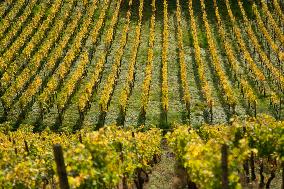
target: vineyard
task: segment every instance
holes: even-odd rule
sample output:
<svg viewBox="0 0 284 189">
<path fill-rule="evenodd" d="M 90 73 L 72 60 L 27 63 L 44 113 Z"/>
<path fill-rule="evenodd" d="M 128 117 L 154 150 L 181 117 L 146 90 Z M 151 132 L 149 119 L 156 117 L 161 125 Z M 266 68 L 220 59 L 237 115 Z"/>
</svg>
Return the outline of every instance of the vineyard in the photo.
<svg viewBox="0 0 284 189">
<path fill-rule="evenodd" d="M 131 188 L 142 189 L 153 167 L 160 162 L 164 152 L 161 146 L 166 145 L 174 155 L 177 162 L 187 176 L 186 180 L 188 188 L 241 188 L 251 183 L 250 187 L 280 188 L 282 175 L 282 189 L 284 185 L 283 161 L 284 103 L 284 2 L 280 0 L 210 0 L 68 0 L 6 0 L 0 2 L 0 188 L 70 188 Z"/>
<path fill-rule="evenodd" d="M 100 128 L 105 124 L 133 125 L 152 124 L 168 127 L 173 122 L 188 123 L 198 123 L 203 122 L 218 123 L 226 121 L 233 115 L 252 115 L 264 112 L 281 119 L 283 85 L 284 81 L 283 74 L 283 14 L 279 2 L 274 2 L 275 11 L 271 12 L 267 4 L 263 1 L 261 6 L 251 3 L 245 8 L 241 0 L 231 5 L 229 1 L 215 2 L 206 6 L 203 1 L 182 3 L 165 2 L 161 7 L 159 2 L 109 2 L 68 2 L 56 1 L 52 3 L 32 1 L 27 3 L 23 1 L 7 2 L 1 4 L 2 9 L 0 74 L 1 78 L 1 104 L 2 122 L 7 121 L 18 127 L 22 122 L 40 126 L 44 125 L 56 129 L 76 130 L 84 126 L 95 125 Z M 219 7 L 225 7 L 226 11 L 219 11 Z M 237 8 L 238 14 L 231 11 Z M 197 7 L 195 11 L 192 7 Z"/>
<path fill-rule="evenodd" d="M 173 2 L 116 1 L 92 2 L 70 1 L 66 2 L 61 0 L 48 2 L 20 0 L 22 1 L 7 1 L 1 4 L 0 53 L 1 107 L 1 122 L 11 122 L 15 129 L 21 124 L 37 125 L 39 130 L 49 127 L 55 130 L 77 130 L 85 126 L 97 129 L 105 124 L 130 125 L 158 125 L 163 128 L 169 128 L 173 122 L 198 124 L 206 122 L 215 124 L 226 122 L 234 115 L 247 115 L 254 116 L 259 113 L 267 113 L 280 120 L 283 115 L 283 86 L 284 82 L 283 65 L 283 17 L 282 4 L 276 0 L 268 4 L 264 1 L 257 4 L 239 1 L 233 3 L 228 1 L 213 1 L 205 5 L 203 1 Z"/>
</svg>

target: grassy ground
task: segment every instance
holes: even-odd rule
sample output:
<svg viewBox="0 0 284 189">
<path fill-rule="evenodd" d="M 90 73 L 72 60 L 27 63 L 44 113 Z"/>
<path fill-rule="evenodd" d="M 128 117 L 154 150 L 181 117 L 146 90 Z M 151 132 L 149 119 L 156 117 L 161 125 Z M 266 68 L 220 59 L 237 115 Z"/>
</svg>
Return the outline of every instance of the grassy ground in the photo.
<svg viewBox="0 0 284 189">
<path fill-rule="evenodd" d="M 163 148 L 163 152 L 161 157 L 161 161 L 156 165 L 154 166 L 152 171 L 149 176 L 149 182 L 145 184 L 145 189 L 170 189 L 175 188 L 179 185 L 181 185 L 181 183 L 177 183 L 178 177 L 177 179 L 177 175 L 175 171 L 175 158 L 174 156 L 165 145 Z"/>
</svg>

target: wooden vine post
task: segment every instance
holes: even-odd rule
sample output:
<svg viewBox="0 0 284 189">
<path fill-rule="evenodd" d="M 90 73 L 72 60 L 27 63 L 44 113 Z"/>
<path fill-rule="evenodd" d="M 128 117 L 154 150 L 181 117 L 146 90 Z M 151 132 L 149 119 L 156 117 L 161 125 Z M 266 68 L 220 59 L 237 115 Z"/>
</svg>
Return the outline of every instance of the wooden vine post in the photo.
<svg viewBox="0 0 284 189">
<path fill-rule="evenodd" d="M 54 154 L 57 170 L 57 171 L 59 178 L 60 189 L 67 189 L 71 188 L 69 186 L 67 175 L 66 169 L 64 161 L 62 146 L 59 144 L 55 144 L 53 147 Z"/>
<path fill-rule="evenodd" d="M 124 161 L 124 156 L 123 149 L 123 145 L 120 141 L 118 144 L 118 152 L 121 154 L 119 155 L 120 157 L 121 162 L 123 165 Z M 127 181 L 127 177 L 124 173 L 122 179 L 122 189 L 128 189 Z"/>
<path fill-rule="evenodd" d="M 228 146 L 225 144 L 223 144 L 221 148 L 221 160 L 222 176 L 222 189 L 229 189 L 228 171 Z"/>
<path fill-rule="evenodd" d="M 282 184 L 281 188 L 284 189 L 284 161 L 281 162 L 282 172 Z"/>
<path fill-rule="evenodd" d="M 212 125 L 213 122 L 213 103 L 211 99 L 209 107 L 210 109 L 210 121 Z"/>
<path fill-rule="evenodd" d="M 255 165 L 254 158 L 255 160 L 254 156 L 255 158 L 254 153 L 252 150 L 250 156 L 250 160 L 251 174 L 251 180 L 254 181 L 256 180 L 255 167 Z"/>
<path fill-rule="evenodd" d="M 279 104 L 279 120 L 281 120 L 281 105 L 282 101 L 281 103 L 282 99 L 280 95 Z"/>
<path fill-rule="evenodd" d="M 257 115 L 257 103 L 255 99 L 254 104 L 254 117 L 258 116 Z"/>
<path fill-rule="evenodd" d="M 29 149 L 28 144 L 26 140 L 24 140 L 25 150 L 27 153 L 28 155 L 29 153 Z"/>
<path fill-rule="evenodd" d="M 16 143 L 14 139 L 13 142 L 13 146 L 15 146 L 14 150 L 16 155 L 17 155 L 18 151 L 16 145 L 15 147 Z"/>
</svg>

